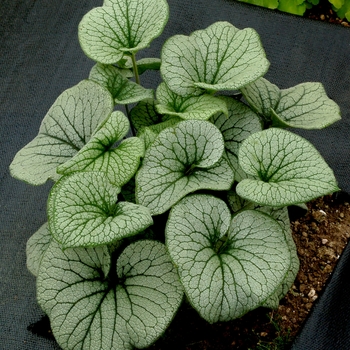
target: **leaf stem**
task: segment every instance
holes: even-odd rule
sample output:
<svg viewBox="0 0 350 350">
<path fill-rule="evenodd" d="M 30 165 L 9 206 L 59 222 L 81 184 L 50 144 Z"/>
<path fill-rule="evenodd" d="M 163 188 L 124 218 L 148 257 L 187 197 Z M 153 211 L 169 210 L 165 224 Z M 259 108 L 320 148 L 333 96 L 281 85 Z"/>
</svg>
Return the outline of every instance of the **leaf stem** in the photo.
<svg viewBox="0 0 350 350">
<path fill-rule="evenodd" d="M 138 72 L 138 68 L 137 67 L 135 53 L 132 52 L 131 55 L 132 62 L 133 66 L 133 70 L 135 79 L 135 82 L 140 85 L 140 80 Z"/>
<path fill-rule="evenodd" d="M 117 267 L 117 261 L 119 257 L 124 250 L 128 245 L 129 243 L 126 239 L 122 239 L 119 245 L 110 252 L 111 254 L 111 264 L 109 273 L 107 277 L 111 287 L 115 288 L 114 287 L 122 282 L 124 281 L 118 277 L 117 270 L 116 265 Z"/>
<path fill-rule="evenodd" d="M 137 133 L 132 121 L 132 120 L 130 116 L 130 112 L 129 107 L 126 103 L 124 106 L 125 106 L 126 113 L 130 124 L 131 132 L 133 136 L 136 136 Z"/>
<path fill-rule="evenodd" d="M 129 108 L 127 104 L 123 105 L 125 106 L 126 113 L 128 118 L 130 118 L 130 113 Z"/>
<path fill-rule="evenodd" d="M 185 175 L 187 176 L 191 175 L 196 167 L 196 164 L 190 164 L 192 165 L 185 170 Z"/>
</svg>

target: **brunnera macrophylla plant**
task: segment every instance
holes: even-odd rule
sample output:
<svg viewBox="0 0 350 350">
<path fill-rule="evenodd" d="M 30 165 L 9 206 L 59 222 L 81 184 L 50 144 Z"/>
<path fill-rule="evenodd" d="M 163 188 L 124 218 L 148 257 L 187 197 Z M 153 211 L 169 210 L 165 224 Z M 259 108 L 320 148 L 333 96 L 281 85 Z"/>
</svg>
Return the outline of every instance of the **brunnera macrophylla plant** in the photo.
<svg viewBox="0 0 350 350">
<path fill-rule="evenodd" d="M 321 129 L 340 119 L 340 109 L 327 95 L 321 84 L 308 82 L 283 90 L 264 78 L 269 64 L 257 33 L 252 29 L 239 29 L 227 22 L 217 22 L 188 36 L 176 35 L 165 41 L 160 58 L 136 59 L 136 55 L 161 33 L 168 19 L 168 6 L 165 0 L 105 0 L 104 5 L 93 9 L 83 17 L 79 26 L 79 39 L 85 54 L 96 62 L 87 79 L 63 92 L 44 117 L 37 136 L 17 153 L 10 167 L 11 175 L 32 185 L 40 185 L 50 180 L 54 182 L 47 204 L 48 221 L 29 239 L 27 246 L 27 267 L 37 278 L 37 300 L 44 312 L 49 316 L 54 337 L 63 349 L 119 349 L 146 348 L 161 336 L 172 320 L 184 298 L 210 323 L 232 320 L 260 306 L 275 308 L 292 284 L 299 266 L 296 250 L 291 234 L 287 208 L 339 190 L 333 173 L 313 145 L 286 128 Z M 141 86 L 140 75 L 148 69 L 159 70 L 163 81 L 154 91 Z"/>
</svg>

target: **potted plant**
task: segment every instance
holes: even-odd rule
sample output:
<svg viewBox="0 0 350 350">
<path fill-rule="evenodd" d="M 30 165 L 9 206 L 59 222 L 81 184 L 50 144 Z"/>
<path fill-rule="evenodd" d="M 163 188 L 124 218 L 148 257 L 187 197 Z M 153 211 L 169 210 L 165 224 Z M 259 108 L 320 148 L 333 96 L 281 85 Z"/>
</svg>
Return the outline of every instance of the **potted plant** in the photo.
<svg viewBox="0 0 350 350">
<path fill-rule="evenodd" d="M 188 36 L 176 34 L 164 43 L 160 58 L 135 59 L 137 52 L 145 48 L 162 33 L 168 19 L 168 6 L 165 0 L 105 0 L 103 6 L 93 9 L 84 16 L 79 26 L 79 38 L 83 52 L 96 62 L 88 78 L 60 95 L 47 113 L 35 138 L 18 152 L 10 166 L 11 176 L 34 185 L 40 185 L 52 179 L 55 183 L 49 195 L 47 207 L 48 221 L 29 240 L 27 246 L 27 267 L 37 278 L 37 296 L 39 305 L 49 317 L 54 336 L 62 349 L 126 349 L 147 347 L 163 334 L 185 298 L 205 320 L 211 323 L 234 319 L 260 306 L 275 308 L 293 283 L 299 265 L 294 242 L 291 235 L 287 208 L 339 190 L 334 174 L 311 143 L 285 128 L 321 129 L 340 119 L 340 110 L 336 103 L 329 99 L 320 83 L 305 83 L 283 90 L 262 77 L 270 67 L 257 32 L 249 28 L 240 30 L 228 22 L 217 22 Z M 148 69 L 159 70 L 163 81 L 154 92 L 141 86 L 140 75 Z M 125 114 L 118 107 L 125 106 Z"/>
</svg>

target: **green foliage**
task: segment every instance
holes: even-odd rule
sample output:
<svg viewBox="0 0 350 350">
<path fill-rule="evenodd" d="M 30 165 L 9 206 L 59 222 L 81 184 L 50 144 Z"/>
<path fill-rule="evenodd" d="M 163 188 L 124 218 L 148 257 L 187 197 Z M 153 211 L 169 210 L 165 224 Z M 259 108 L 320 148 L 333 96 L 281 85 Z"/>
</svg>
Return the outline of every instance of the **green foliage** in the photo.
<svg viewBox="0 0 350 350">
<path fill-rule="evenodd" d="M 314 6 L 319 4 L 319 0 L 237 0 L 239 1 L 272 9 L 276 9 L 280 11 L 287 12 L 293 14 L 303 16 L 306 10 Z M 346 0 L 328 0 L 334 10 L 339 18 L 343 19 L 345 18 L 350 22 L 350 2 Z"/>
<path fill-rule="evenodd" d="M 79 26 L 80 43 L 87 55 L 96 61 L 88 79 L 62 93 L 44 118 L 37 137 L 17 153 L 10 167 L 12 176 L 34 185 L 40 185 L 50 179 L 55 182 L 48 199 L 48 220 L 29 240 L 27 246 L 27 267 L 37 278 L 37 300 L 50 319 L 54 335 L 62 349 L 127 349 L 147 347 L 163 334 L 173 318 L 184 296 L 205 320 L 212 322 L 232 320 L 260 306 L 275 308 L 291 286 L 298 271 L 299 263 L 291 233 L 287 208 L 338 190 L 334 174 L 310 142 L 283 128 L 321 129 L 340 119 L 339 107 L 328 98 L 321 83 L 305 83 L 283 90 L 263 78 L 269 64 L 257 33 L 251 28 L 240 30 L 227 22 L 217 22 L 188 36 L 176 35 L 165 41 L 160 58 L 136 59 L 136 54 L 161 33 L 168 18 L 168 6 L 164 0 L 105 0 L 104 4 L 85 15 Z M 142 88 L 139 77 L 147 69 L 159 70 L 163 81 L 153 90 Z M 246 102 L 219 93 L 225 90 L 236 96 L 238 89 Z M 126 115 L 118 110 L 120 105 L 132 105 Z M 159 214 L 166 225 L 159 225 Z"/>
<path fill-rule="evenodd" d="M 306 10 L 308 1 L 302 0 L 279 0 L 279 3 L 278 10 L 302 16 Z"/>
<path fill-rule="evenodd" d="M 248 3 L 272 9 L 277 9 L 281 11 L 290 13 L 302 16 L 306 10 L 319 3 L 319 0 L 239 0 L 239 1 Z M 338 2 L 343 0 L 333 0 Z M 329 1 L 332 3 L 332 0 Z"/>
<path fill-rule="evenodd" d="M 349 22 L 350 20 L 350 2 L 345 0 L 329 0 L 329 1 L 332 5 L 333 8 L 336 12 L 338 17 L 342 19 L 346 18 Z"/>
<path fill-rule="evenodd" d="M 255 348 L 257 350 L 289 350 L 292 343 L 293 338 L 291 335 L 291 330 L 289 329 L 286 331 L 282 331 L 279 325 L 279 317 L 274 316 L 273 312 L 266 315 L 269 319 L 270 322 L 274 328 L 276 336 L 272 341 L 267 341 L 261 338 Z M 248 349 L 251 350 L 253 349 Z"/>
</svg>

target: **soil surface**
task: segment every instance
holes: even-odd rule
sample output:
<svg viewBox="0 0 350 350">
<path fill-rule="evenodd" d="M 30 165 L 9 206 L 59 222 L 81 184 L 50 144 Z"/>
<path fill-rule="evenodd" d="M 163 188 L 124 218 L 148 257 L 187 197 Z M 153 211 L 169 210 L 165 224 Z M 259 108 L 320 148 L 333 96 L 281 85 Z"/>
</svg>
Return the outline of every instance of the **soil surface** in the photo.
<svg viewBox="0 0 350 350">
<path fill-rule="evenodd" d="M 310 19 L 319 20 L 336 24 L 342 25 L 346 27 L 350 27 L 350 23 L 345 19 L 347 18 L 343 19 L 338 18 L 334 10 L 333 12 L 332 6 L 328 0 L 320 0 L 319 4 L 316 6 L 314 6 L 310 9 L 305 12 L 304 16 L 310 18 Z"/>
</svg>

